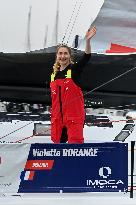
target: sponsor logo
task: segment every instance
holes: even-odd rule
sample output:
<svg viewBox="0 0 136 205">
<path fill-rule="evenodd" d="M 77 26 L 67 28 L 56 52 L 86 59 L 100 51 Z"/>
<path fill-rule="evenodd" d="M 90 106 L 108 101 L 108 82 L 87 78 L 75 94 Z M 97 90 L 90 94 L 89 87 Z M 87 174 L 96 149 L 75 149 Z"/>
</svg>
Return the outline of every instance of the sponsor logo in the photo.
<svg viewBox="0 0 136 205">
<path fill-rule="evenodd" d="M 108 188 L 117 189 L 119 185 L 124 185 L 124 182 L 120 179 L 113 179 L 115 178 L 111 179 L 111 178 L 112 171 L 110 167 L 101 167 L 98 172 L 101 179 L 97 179 L 91 180 L 93 179 L 87 179 L 86 184 L 88 186 L 91 188 L 102 188 L 100 189 Z M 107 178 L 109 178 L 110 176 L 110 179 Z"/>
<path fill-rule="evenodd" d="M 53 166 L 54 162 L 54 160 L 29 160 L 26 162 L 25 169 L 26 170 L 51 170 Z"/>
<path fill-rule="evenodd" d="M 105 179 L 109 177 L 111 175 L 111 171 L 110 167 L 101 167 L 99 170 L 99 176 Z"/>
</svg>

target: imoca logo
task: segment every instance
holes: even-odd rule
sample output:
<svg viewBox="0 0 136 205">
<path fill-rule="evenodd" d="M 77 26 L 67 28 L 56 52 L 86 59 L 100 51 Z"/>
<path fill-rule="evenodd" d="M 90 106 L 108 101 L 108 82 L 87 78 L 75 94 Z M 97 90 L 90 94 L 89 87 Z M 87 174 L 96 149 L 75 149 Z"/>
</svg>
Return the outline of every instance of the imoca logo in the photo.
<svg viewBox="0 0 136 205">
<path fill-rule="evenodd" d="M 113 189 L 117 189 L 122 186 L 124 185 L 124 183 L 121 179 L 117 179 L 113 178 L 112 179 L 108 179 L 109 177 L 110 175 L 111 177 L 111 168 L 109 167 L 103 167 L 99 168 L 99 177 L 100 175 L 101 179 L 88 179 L 87 182 L 87 186 L 89 186 L 93 188 L 98 188 L 102 189 L 106 188 L 107 189 L 111 188 Z"/>
<path fill-rule="evenodd" d="M 109 167 L 101 167 L 99 170 L 99 176 L 105 179 L 109 177 L 111 174 L 111 168 Z"/>
</svg>

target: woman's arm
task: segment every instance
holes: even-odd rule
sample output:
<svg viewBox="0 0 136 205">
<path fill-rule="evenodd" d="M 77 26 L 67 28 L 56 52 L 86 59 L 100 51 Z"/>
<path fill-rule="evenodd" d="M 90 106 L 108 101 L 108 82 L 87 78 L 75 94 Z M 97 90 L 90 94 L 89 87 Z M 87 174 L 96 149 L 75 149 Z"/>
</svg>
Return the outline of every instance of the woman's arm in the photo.
<svg viewBox="0 0 136 205">
<path fill-rule="evenodd" d="M 94 26 L 90 28 L 89 29 L 86 33 L 85 40 L 86 38 L 86 43 L 85 52 L 86 54 L 90 54 L 91 52 L 91 46 L 90 41 L 92 37 L 96 34 L 96 27 Z"/>
<path fill-rule="evenodd" d="M 85 37 L 86 41 L 85 52 L 83 56 L 81 58 L 77 63 L 73 64 L 73 66 L 72 66 L 74 70 L 78 69 L 76 72 L 78 71 L 78 73 L 81 73 L 83 69 L 83 67 L 87 64 L 90 59 L 91 55 L 91 48 L 90 41 L 92 37 L 96 34 L 96 27 L 94 26 L 90 28 L 86 33 Z"/>
</svg>

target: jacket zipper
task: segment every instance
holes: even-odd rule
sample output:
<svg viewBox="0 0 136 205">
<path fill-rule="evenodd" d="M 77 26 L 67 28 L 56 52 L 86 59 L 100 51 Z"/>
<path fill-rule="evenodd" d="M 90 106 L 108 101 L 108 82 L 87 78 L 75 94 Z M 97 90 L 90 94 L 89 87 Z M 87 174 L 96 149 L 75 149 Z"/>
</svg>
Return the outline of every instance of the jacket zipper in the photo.
<svg viewBox="0 0 136 205">
<path fill-rule="evenodd" d="M 61 86 L 59 86 L 59 97 L 60 109 L 61 116 L 62 118 L 62 123 L 63 121 L 63 117 L 62 106 L 61 93 Z"/>
</svg>

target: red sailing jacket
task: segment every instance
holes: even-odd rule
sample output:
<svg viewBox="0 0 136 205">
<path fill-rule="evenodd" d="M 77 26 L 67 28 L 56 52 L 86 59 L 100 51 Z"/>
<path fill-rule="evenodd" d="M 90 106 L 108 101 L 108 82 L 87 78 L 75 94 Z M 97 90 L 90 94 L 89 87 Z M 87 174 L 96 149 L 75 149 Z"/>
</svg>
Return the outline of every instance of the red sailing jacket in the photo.
<svg viewBox="0 0 136 205">
<path fill-rule="evenodd" d="M 50 85 L 51 89 L 52 103 L 51 120 L 60 119 L 64 123 L 69 120 L 75 121 L 78 123 L 84 123 L 84 119 L 85 115 L 84 110 L 84 101 L 82 92 L 80 87 L 76 85 L 70 76 L 71 69 L 66 72 L 68 77 L 64 79 L 58 79 L 54 81 L 52 81 Z"/>
</svg>

